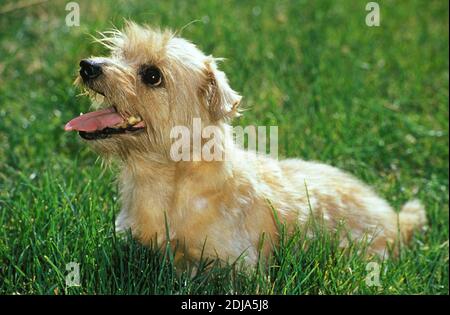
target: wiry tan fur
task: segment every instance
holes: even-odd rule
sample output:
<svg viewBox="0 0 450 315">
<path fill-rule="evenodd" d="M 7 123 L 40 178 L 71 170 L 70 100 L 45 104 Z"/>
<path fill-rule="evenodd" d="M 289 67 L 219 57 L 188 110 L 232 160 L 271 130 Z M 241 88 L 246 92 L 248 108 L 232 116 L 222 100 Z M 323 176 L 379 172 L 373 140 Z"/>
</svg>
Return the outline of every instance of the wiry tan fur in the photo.
<svg viewBox="0 0 450 315">
<path fill-rule="evenodd" d="M 415 229 L 426 224 L 424 207 L 417 201 L 407 203 L 399 215 L 367 186 L 344 172 L 328 165 L 296 159 L 278 161 L 259 155 L 253 161 L 248 153 L 234 146 L 230 140 L 222 148 L 231 158 L 225 161 L 174 162 L 170 157 L 170 129 L 176 125 L 191 126 L 193 118 L 201 118 L 204 125 L 218 126 L 224 139 L 231 137 L 229 119 L 237 115 L 237 110 L 241 97 L 229 86 L 225 74 L 217 68 L 216 59 L 205 55 L 191 43 L 169 32 L 139 26 L 130 22 L 123 30 L 106 33 L 98 40 L 112 50 L 109 58 L 92 57 L 104 62 L 103 77 L 95 82 L 95 90 L 105 93 L 105 103 L 116 105 L 119 112 L 124 115 L 139 114 L 147 124 L 143 133 L 117 135 L 108 139 L 91 141 L 92 146 L 104 156 L 116 156 L 120 162 L 120 197 L 122 208 L 116 223 L 118 231 L 130 228 L 134 236 L 144 244 L 150 244 L 154 239 L 160 243 L 166 240 L 166 218 L 169 227 L 171 243 L 178 241 L 186 250 L 184 258 L 195 262 L 203 252 L 205 257 L 235 259 L 244 252 L 245 261 L 254 265 L 258 256 L 258 245 L 263 232 L 273 241 L 277 240 L 277 227 L 269 201 L 280 218 L 289 224 L 304 224 L 312 213 L 321 216 L 327 228 L 334 229 L 343 220 L 355 239 L 362 238 L 366 234 L 373 238 L 371 252 L 384 254 L 387 244 L 395 242 L 400 234 L 407 241 Z M 150 88 L 141 82 L 137 73 L 142 64 L 150 64 L 159 68 L 163 74 L 164 86 L 159 88 Z M 265 242 L 264 254 L 270 254 L 270 242 Z"/>
</svg>

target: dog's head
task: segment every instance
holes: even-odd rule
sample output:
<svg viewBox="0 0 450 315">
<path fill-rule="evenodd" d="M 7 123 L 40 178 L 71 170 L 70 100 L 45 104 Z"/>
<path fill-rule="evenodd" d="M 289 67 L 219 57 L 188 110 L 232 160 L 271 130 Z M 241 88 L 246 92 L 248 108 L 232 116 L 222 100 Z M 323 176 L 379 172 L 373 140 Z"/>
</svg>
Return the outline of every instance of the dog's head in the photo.
<svg viewBox="0 0 450 315">
<path fill-rule="evenodd" d="M 237 107 L 241 97 L 229 86 L 225 74 L 218 69 L 214 58 L 205 55 L 189 41 L 178 37 L 168 31 L 161 31 L 128 22 L 122 31 L 115 30 L 103 33 L 97 40 L 110 49 L 111 53 L 110 57 L 95 57 L 81 60 L 79 76 L 75 82 L 86 88 L 93 101 L 94 111 L 75 118 L 66 124 L 65 129 L 78 131 L 81 137 L 90 141 L 94 148 L 102 153 L 118 155 L 125 159 L 131 152 L 156 153 L 169 157 L 171 144 L 170 131 L 175 126 L 191 127 L 194 118 L 200 118 L 202 123 L 212 125 L 220 124 L 237 114 Z"/>
</svg>

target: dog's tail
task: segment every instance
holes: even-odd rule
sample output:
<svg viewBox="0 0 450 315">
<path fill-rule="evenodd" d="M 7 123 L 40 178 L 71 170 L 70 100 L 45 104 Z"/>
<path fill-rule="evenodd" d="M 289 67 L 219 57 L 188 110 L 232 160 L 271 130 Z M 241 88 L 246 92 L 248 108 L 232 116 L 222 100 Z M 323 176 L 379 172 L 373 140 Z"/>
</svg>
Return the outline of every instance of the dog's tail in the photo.
<svg viewBox="0 0 450 315">
<path fill-rule="evenodd" d="M 415 230 L 424 228 L 427 223 L 425 208 L 419 200 L 415 199 L 404 204 L 399 215 L 399 227 L 402 237 L 405 242 L 409 242 Z"/>
</svg>

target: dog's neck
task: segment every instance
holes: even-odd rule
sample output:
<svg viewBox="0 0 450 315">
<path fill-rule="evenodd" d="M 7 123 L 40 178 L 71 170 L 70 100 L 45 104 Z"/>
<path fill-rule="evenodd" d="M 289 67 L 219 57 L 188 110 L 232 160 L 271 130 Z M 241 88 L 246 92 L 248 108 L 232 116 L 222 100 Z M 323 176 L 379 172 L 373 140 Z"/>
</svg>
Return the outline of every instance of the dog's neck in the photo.
<svg viewBox="0 0 450 315">
<path fill-rule="evenodd" d="M 203 200 L 214 203 L 215 197 L 220 196 L 230 189 L 230 185 L 236 176 L 236 169 L 243 163 L 248 163 L 244 151 L 240 149 L 232 141 L 227 143 L 222 149 L 230 155 L 219 161 L 177 161 L 170 160 L 159 154 L 137 155 L 130 159 L 123 161 L 119 182 L 122 210 L 118 226 L 132 227 L 133 232 L 142 242 L 146 242 L 155 234 L 164 236 L 166 232 L 163 222 L 167 219 L 168 224 L 181 224 L 185 219 L 190 208 Z M 208 196 L 213 199 L 207 201 Z M 171 239 L 177 235 L 170 235 Z"/>
<path fill-rule="evenodd" d="M 185 178 L 195 178 L 199 186 L 219 187 L 230 177 L 233 163 L 235 163 L 228 158 L 238 156 L 235 154 L 225 155 L 225 153 L 236 152 L 237 149 L 232 141 L 232 137 L 229 126 L 224 124 L 221 129 L 220 136 L 222 159 L 210 161 L 201 160 L 199 161 L 192 160 L 188 161 L 174 161 L 169 157 L 160 153 L 151 153 L 131 155 L 122 162 L 120 181 L 122 186 L 133 187 L 137 190 L 146 188 L 152 185 L 152 194 L 156 194 L 165 198 L 173 198 L 176 194 L 178 189 L 183 183 Z M 158 187 L 161 187 L 161 191 L 158 191 Z M 191 151 L 191 158 L 194 156 Z"/>
<path fill-rule="evenodd" d="M 123 215 L 126 219 L 120 225 L 131 227 L 138 238 L 145 242 L 149 236 L 147 232 L 159 235 L 166 235 L 162 223 L 166 214 L 168 222 L 174 222 L 184 217 L 185 207 L 188 206 L 179 202 L 184 199 L 184 195 L 188 190 L 193 199 L 209 191 L 221 192 L 226 184 L 227 179 L 232 175 L 229 161 L 198 162 L 190 161 L 182 162 L 164 161 L 146 157 L 123 165 L 119 180 L 121 206 Z"/>
</svg>

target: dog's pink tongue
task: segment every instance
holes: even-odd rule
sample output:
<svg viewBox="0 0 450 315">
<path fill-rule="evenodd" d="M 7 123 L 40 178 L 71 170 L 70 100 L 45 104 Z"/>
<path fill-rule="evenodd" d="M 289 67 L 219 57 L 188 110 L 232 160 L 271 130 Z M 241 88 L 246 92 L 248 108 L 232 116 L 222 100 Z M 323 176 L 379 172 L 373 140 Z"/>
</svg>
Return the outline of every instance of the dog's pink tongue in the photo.
<svg viewBox="0 0 450 315">
<path fill-rule="evenodd" d="M 80 131 L 91 132 L 103 129 L 107 127 L 112 127 L 123 122 L 124 120 L 112 107 L 110 108 L 104 109 L 96 111 L 81 115 L 73 119 L 67 123 L 64 127 L 65 131 Z"/>
</svg>

